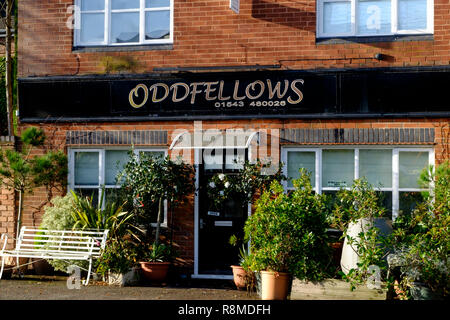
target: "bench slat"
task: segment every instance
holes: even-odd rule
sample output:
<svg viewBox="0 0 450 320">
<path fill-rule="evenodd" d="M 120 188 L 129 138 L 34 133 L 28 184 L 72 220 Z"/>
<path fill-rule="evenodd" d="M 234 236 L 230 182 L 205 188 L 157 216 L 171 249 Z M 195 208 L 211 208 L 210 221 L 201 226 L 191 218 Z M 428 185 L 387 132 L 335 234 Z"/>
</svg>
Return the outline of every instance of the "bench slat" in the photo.
<svg viewBox="0 0 450 320">
<path fill-rule="evenodd" d="M 56 238 L 61 239 L 59 238 L 70 239 L 80 239 L 93 238 L 99 240 L 97 239 L 101 239 L 104 237 L 83 236 L 79 236 L 61 235 L 41 234 L 27 234 L 23 235 L 23 240 L 26 241 L 35 240 L 35 238 Z"/>
<path fill-rule="evenodd" d="M 24 235 L 25 234 L 28 232 L 32 231 L 36 233 L 42 232 L 61 233 L 69 233 L 88 234 L 94 234 L 101 235 L 105 233 L 103 231 L 99 231 L 79 230 L 59 230 L 39 229 L 30 229 L 26 228 L 24 231 Z"/>
<path fill-rule="evenodd" d="M 24 241 L 22 239 L 22 243 L 27 244 L 27 245 L 31 243 L 39 244 L 40 242 L 47 243 L 53 243 L 58 244 L 63 243 L 72 244 L 82 244 L 86 245 L 91 243 L 91 239 L 86 239 L 82 241 L 71 241 L 67 240 L 67 241 L 62 239 L 58 241 L 59 240 L 44 240 L 38 239 L 40 240 Z"/>
<path fill-rule="evenodd" d="M 22 250 L 27 250 L 27 248 L 33 248 L 39 250 L 43 250 L 41 249 L 42 247 L 45 251 L 46 248 L 52 248 L 71 249 L 78 249 L 91 250 L 91 248 L 90 246 L 68 246 L 56 244 L 54 245 L 41 245 L 25 244 L 21 244 L 21 245 L 20 249 L 25 248 Z M 100 248 L 95 246 L 92 249 L 93 250 L 100 251 Z"/>
<path fill-rule="evenodd" d="M 85 260 L 89 259 L 90 255 L 81 255 L 59 254 L 54 254 L 39 252 L 23 252 L 25 253 L 21 253 L 20 257 L 31 258 L 53 259 L 70 260 Z M 15 253 L 5 253 L 2 255 L 11 257 L 15 257 L 18 255 Z M 95 258 L 99 256 L 95 255 L 91 256 Z"/>
</svg>

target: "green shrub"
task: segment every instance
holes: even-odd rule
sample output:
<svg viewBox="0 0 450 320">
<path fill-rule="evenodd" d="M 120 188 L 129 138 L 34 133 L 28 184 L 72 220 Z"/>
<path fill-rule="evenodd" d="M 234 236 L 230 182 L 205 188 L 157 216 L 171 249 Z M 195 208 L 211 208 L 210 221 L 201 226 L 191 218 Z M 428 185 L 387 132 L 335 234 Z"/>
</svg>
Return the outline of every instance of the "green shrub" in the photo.
<svg viewBox="0 0 450 320">
<path fill-rule="evenodd" d="M 41 229 L 60 230 L 72 230 L 75 223 L 71 213 L 72 212 L 73 198 L 72 193 L 68 193 L 63 197 L 59 196 L 55 197 L 51 200 L 51 206 L 46 206 L 44 209 L 44 213 L 40 227 Z M 60 271 L 67 272 L 67 267 L 71 265 L 76 265 L 85 268 L 89 267 L 87 261 L 78 261 L 74 260 L 70 261 L 56 260 L 48 260 L 49 264 L 52 265 L 55 270 Z M 35 238 L 36 243 L 39 243 L 40 237 Z"/>
<path fill-rule="evenodd" d="M 109 239 L 106 245 L 98 262 L 97 272 L 105 276 L 109 271 L 113 273 L 127 273 L 136 263 L 136 251 L 134 248 L 134 244 L 125 240 Z"/>
<path fill-rule="evenodd" d="M 393 244 L 403 260 L 401 269 L 402 275 L 401 285 L 406 291 L 414 280 L 426 283 L 434 293 L 440 296 L 448 297 L 450 290 L 450 209 L 450 163 L 446 161 L 436 168 L 435 173 L 432 167 L 424 169 L 421 175 L 420 185 L 433 191 L 423 193 L 424 201 L 417 205 L 411 216 L 402 216 L 397 219 L 395 226 Z"/>
<path fill-rule="evenodd" d="M 372 273 L 372 266 L 378 266 L 383 276 L 387 270 L 387 263 L 386 258 L 389 239 L 388 235 L 382 235 L 380 229 L 376 226 L 375 219 L 383 217 L 386 210 L 381 207 L 378 197 L 377 192 L 367 180 L 363 179 L 356 179 L 350 189 L 342 189 L 338 192 L 334 212 L 334 223 L 340 227 L 343 231 L 343 235 L 358 255 L 357 269 L 351 269 L 347 275 L 342 274 L 345 280 L 351 283 L 351 288 L 354 289 L 356 284 L 365 282 Z M 362 224 L 362 231 L 358 234 L 357 238 L 351 237 L 348 233 L 348 228 L 350 224 L 358 224 Z"/>
<path fill-rule="evenodd" d="M 310 182 L 309 176 L 302 168 L 299 180 L 293 180 L 295 190 L 289 194 L 285 193 L 281 184 L 277 181 L 272 182 L 269 190 L 265 191 L 256 202 L 256 211 L 246 222 L 244 230 L 247 238 L 251 237 L 252 269 L 280 272 L 288 272 L 299 279 L 309 280 L 313 281 L 323 279 L 328 273 L 328 268 L 331 258 L 327 238 L 327 221 L 325 211 L 326 206 L 323 195 L 315 194 Z"/>
</svg>

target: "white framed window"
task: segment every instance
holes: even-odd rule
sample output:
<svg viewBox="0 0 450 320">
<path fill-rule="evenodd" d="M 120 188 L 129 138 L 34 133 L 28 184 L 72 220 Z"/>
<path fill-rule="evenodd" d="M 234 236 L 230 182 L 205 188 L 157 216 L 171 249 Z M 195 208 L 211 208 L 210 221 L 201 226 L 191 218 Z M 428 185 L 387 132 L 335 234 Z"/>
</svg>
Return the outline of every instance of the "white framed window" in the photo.
<svg viewBox="0 0 450 320">
<path fill-rule="evenodd" d="M 432 34 L 434 31 L 434 0 L 317 0 L 317 38 L 336 37 L 365 36 L 380 36 L 410 34 Z"/>
<path fill-rule="evenodd" d="M 74 41 L 74 46 L 111 46 L 132 45 L 155 44 L 168 44 L 173 43 L 173 0 L 75 0 L 76 7 Z"/>
<path fill-rule="evenodd" d="M 356 147 L 346 146 L 328 146 L 319 148 L 301 147 L 282 147 L 282 161 L 285 165 L 283 169 L 286 176 L 295 179 L 299 177 L 299 168 L 305 168 L 311 175 L 311 182 L 315 192 L 322 194 L 335 194 L 342 188 L 350 188 L 354 179 L 365 177 L 376 189 L 383 205 L 391 213 L 393 220 L 401 213 L 407 214 L 413 210 L 417 202 L 421 201 L 421 192 L 426 190 L 420 188 L 417 181 L 423 168 L 434 163 L 434 150 L 430 148 L 411 148 L 380 146 L 360 146 Z M 285 190 L 293 190 L 292 182 L 284 182 Z"/>
<path fill-rule="evenodd" d="M 93 202 L 104 208 L 106 201 L 114 199 L 117 195 L 116 191 L 121 187 L 120 181 L 116 181 L 116 177 L 126 164 L 129 158 L 128 152 L 131 149 L 118 147 L 116 148 L 87 148 L 79 149 L 73 148 L 68 150 L 69 167 L 68 188 L 84 196 L 93 196 Z M 138 148 L 133 151 L 138 156 L 143 153 L 159 157 L 163 157 L 167 156 L 167 149 L 155 148 Z M 162 225 L 167 227 L 167 202 L 165 202 L 164 219 Z M 101 193 L 104 187 L 104 196 L 103 203 L 100 203 Z"/>
</svg>

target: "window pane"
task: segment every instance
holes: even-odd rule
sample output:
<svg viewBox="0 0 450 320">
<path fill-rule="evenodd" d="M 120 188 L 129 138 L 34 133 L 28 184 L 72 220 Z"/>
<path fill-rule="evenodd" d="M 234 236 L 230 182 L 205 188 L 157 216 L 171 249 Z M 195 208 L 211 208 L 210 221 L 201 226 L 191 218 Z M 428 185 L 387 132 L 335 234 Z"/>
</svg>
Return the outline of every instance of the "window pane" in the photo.
<svg viewBox="0 0 450 320">
<path fill-rule="evenodd" d="M 311 176 L 310 177 L 311 185 L 315 188 L 315 152 L 288 152 L 287 167 L 288 177 L 294 179 L 298 179 L 300 175 L 298 170 L 301 168 L 305 168 Z M 292 180 L 288 180 L 288 187 L 293 187 Z"/>
<path fill-rule="evenodd" d="M 323 150 L 322 157 L 322 187 L 349 187 L 352 185 L 354 178 L 354 150 Z"/>
<path fill-rule="evenodd" d="M 170 0 L 146 0 L 146 8 L 166 7 L 169 7 L 170 5 Z"/>
<path fill-rule="evenodd" d="M 111 43 L 126 43 L 139 42 L 139 13 L 133 13 L 115 13 L 111 14 Z"/>
<path fill-rule="evenodd" d="M 105 152 L 105 185 L 112 185 L 116 184 L 116 178 L 118 173 L 122 170 L 124 166 L 129 160 L 128 151 L 120 150 L 109 150 Z"/>
<path fill-rule="evenodd" d="M 136 9 L 140 8 L 140 0 L 111 0 L 111 6 L 112 10 L 125 9 Z"/>
<path fill-rule="evenodd" d="M 81 9 L 82 11 L 97 10 L 104 10 L 105 8 L 105 0 L 82 0 L 81 5 Z"/>
<path fill-rule="evenodd" d="M 392 150 L 359 150 L 359 174 L 360 178 L 364 177 L 375 187 L 383 187 L 388 188 L 392 187 Z"/>
<path fill-rule="evenodd" d="M 80 37 L 81 42 L 86 43 L 94 42 L 96 43 L 104 41 L 104 13 L 82 13 L 81 16 L 81 28 Z"/>
<path fill-rule="evenodd" d="M 230 150 L 225 150 L 226 158 L 225 168 L 227 169 L 231 169 L 236 170 L 243 169 L 243 164 L 245 161 L 245 150 L 243 149 L 242 149 L 234 151 Z"/>
<path fill-rule="evenodd" d="M 418 180 L 421 172 L 428 164 L 428 152 L 399 152 L 399 188 L 419 188 Z"/>
<path fill-rule="evenodd" d="M 92 199 L 92 204 L 96 207 L 98 206 L 99 198 L 99 190 L 97 189 L 93 189 L 83 188 L 81 189 L 76 189 L 74 190 L 77 195 L 84 198 L 87 197 L 91 199 Z"/>
<path fill-rule="evenodd" d="M 216 150 L 209 151 L 211 150 L 206 150 L 203 152 L 203 156 L 204 170 L 218 170 L 222 169 L 223 161 L 223 149 L 216 149 Z"/>
<path fill-rule="evenodd" d="M 399 214 L 411 214 L 412 212 L 415 208 L 417 204 L 423 201 L 423 198 L 420 192 L 399 192 Z"/>
<path fill-rule="evenodd" d="M 426 29 L 427 25 L 427 0 L 399 0 L 398 7 L 398 28 L 401 30 L 405 30 Z"/>
<path fill-rule="evenodd" d="M 146 12 L 146 32 L 145 36 L 146 40 L 157 39 L 168 39 L 170 36 L 170 10 L 164 11 L 152 11 Z"/>
<path fill-rule="evenodd" d="M 378 204 L 382 207 L 386 209 L 384 217 L 386 217 L 390 219 L 392 219 L 392 192 L 390 191 L 378 191 L 377 193 L 376 191 L 378 198 Z"/>
<path fill-rule="evenodd" d="M 75 185 L 99 185 L 99 152 L 75 152 L 75 170 L 74 175 L 75 181 Z"/>
<path fill-rule="evenodd" d="M 334 34 L 345 33 L 349 33 L 351 30 L 351 2 L 343 1 L 337 2 L 325 2 L 323 8 L 324 11 L 323 16 L 323 29 L 324 33 Z"/>
<path fill-rule="evenodd" d="M 105 200 L 104 199 L 106 205 L 107 204 L 115 203 L 121 206 L 126 199 L 122 198 L 122 194 L 120 189 L 116 188 L 105 188 L 105 196 L 104 194 Z"/>
<path fill-rule="evenodd" d="M 357 9 L 358 19 L 358 30 L 359 34 L 365 34 L 369 35 L 384 34 L 391 33 L 391 0 L 359 0 Z"/>
<path fill-rule="evenodd" d="M 164 158 L 165 156 L 165 152 L 161 151 L 141 151 L 140 154 L 143 154 L 147 156 L 159 158 Z"/>
</svg>

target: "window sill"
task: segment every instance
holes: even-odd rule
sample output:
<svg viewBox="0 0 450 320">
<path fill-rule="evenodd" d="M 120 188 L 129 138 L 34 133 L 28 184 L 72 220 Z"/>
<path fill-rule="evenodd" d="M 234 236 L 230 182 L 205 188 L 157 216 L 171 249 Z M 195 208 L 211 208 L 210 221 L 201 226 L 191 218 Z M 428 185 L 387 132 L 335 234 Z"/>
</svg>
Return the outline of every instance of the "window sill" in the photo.
<svg viewBox="0 0 450 320">
<path fill-rule="evenodd" d="M 406 41 L 433 41 L 434 39 L 433 34 L 423 34 L 419 35 L 402 35 L 380 36 L 375 36 L 353 37 L 334 37 L 320 38 L 316 38 L 316 45 L 338 44 L 359 43 L 389 42 Z"/>
<path fill-rule="evenodd" d="M 73 53 L 94 52 L 113 52 L 136 51 L 140 51 L 163 50 L 173 50 L 173 44 L 146 44 L 144 45 L 136 45 L 114 46 L 75 46 L 71 49 Z"/>
</svg>

